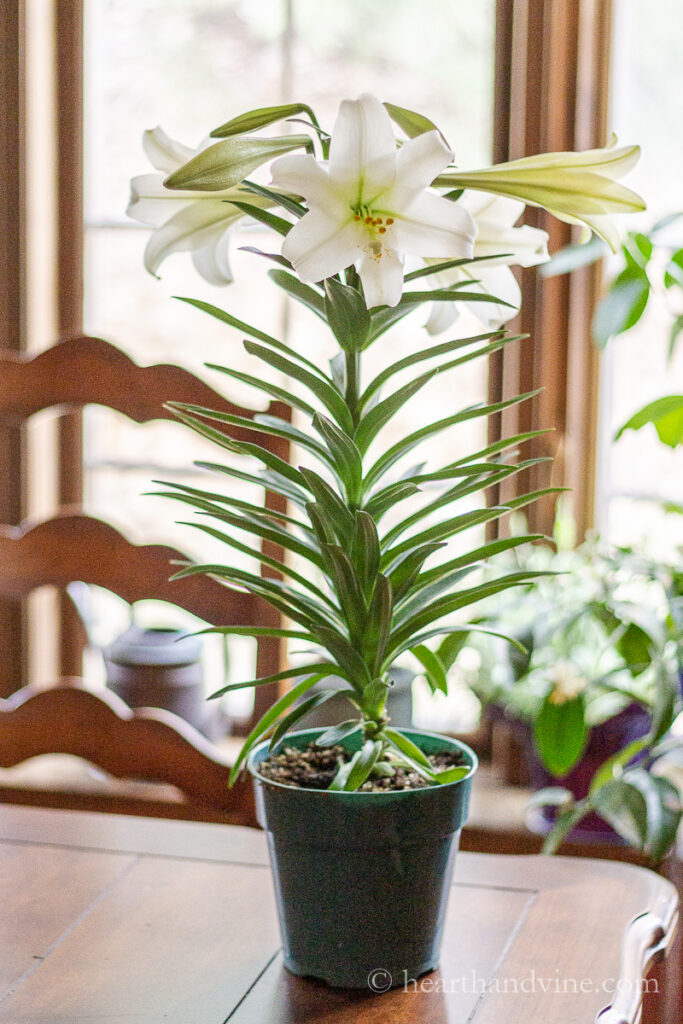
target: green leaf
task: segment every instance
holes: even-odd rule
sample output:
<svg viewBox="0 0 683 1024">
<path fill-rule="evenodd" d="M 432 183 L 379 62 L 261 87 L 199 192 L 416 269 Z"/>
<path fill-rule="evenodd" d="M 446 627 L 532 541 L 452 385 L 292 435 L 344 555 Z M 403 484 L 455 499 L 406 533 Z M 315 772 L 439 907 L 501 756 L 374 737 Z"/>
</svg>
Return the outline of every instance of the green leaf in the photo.
<svg viewBox="0 0 683 1024">
<path fill-rule="evenodd" d="M 676 718 L 679 693 L 679 679 L 662 665 L 658 665 L 655 678 L 656 690 L 649 738 L 649 742 L 654 745 L 660 741 L 668 731 Z"/>
<path fill-rule="evenodd" d="M 527 460 L 518 464 L 504 465 L 497 471 L 494 463 L 486 468 L 490 471 L 472 476 L 443 492 L 434 500 L 428 503 L 400 522 L 384 536 L 384 545 L 390 544 L 414 525 L 418 525 L 434 512 L 438 511 L 471 494 L 477 493 L 494 484 L 539 463 L 550 461 L 546 458 Z"/>
<path fill-rule="evenodd" d="M 416 643 L 428 637 L 415 635 L 436 620 L 511 587 L 527 586 L 530 580 L 548 574 L 541 572 L 520 572 L 511 574 L 490 582 L 481 583 L 474 587 L 441 598 L 427 606 L 393 633 L 386 656 L 394 658 L 402 651 Z M 445 627 L 440 632 L 448 632 L 449 628 Z"/>
<path fill-rule="evenodd" d="M 257 741 L 271 728 L 282 713 L 325 675 L 332 674 L 325 666 L 325 673 L 313 674 L 296 685 L 271 706 L 254 727 L 243 744 L 229 777 L 229 785 L 233 784 L 239 773 L 242 764 Z"/>
<path fill-rule="evenodd" d="M 494 506 L 487 509 L 478 509 L 457 515 L 451 518 L 428 527 L 391 548 L 385 549 L 382 556 L 382 564 L 383 568 L 391 567 L 397 557 L 426 543 L 442 541 L 473 526 L 480 525 L 499 517 L 502 513 L 508 510 L 509 506 Z"/>
<path fill-rule="evenodd" d="M 464 765 L 460 766 L 454 766 L 441 771 L 436 772 L 434 778 L 434 782 L 439 785 L 443 785 L 459 781 L 469 775 L 471 770 L 470 765 Z"/>
<path fill-rule="evenodd" d="M 248 216 L 270 228 L 283 237 L 287 235 L 293 226 L 291 222 L 253 204 L 243 201 L 234 200 L 232 204 Z"/>
<path fill-rule="evenodd" d="M 621 246 L 628 265 L 636 265 L 644 269 L 651 258 L 654 246 L 651 240 L 643 233 L 638 232 L 627 234 L 625 243 Z"/>
<path fill-rule="evenodd" d="M 374 590 L 367 613 L 365 632 L 363 638 L 363 651 L 373 658 L 373 673 L 379 674 L 380 667 L 384 661 L 386 649 L 390 634 L 393 605 L 392 585 L 389 579 L 381 573 L 377 573 Z"/>
<path fill-rule="evenodd" d="M 335 544 L 336 538 L 333 522 L 321 506 L 312 502 L 306 504 L 306 510 L 310 520 L 321 551 L 323 546 L 329 544 Z"/>
<path fill-rule="evenodd" d="M 548 262 L 539 267 L 539 273 L 544 277 L 552 277 L 562 275 L 595 263 L 609 252 L 609 248 L 600 237 L 594 234 L 587 243 L 570 245 L 558 250 Z"/>
<path fill-rule="evenodd" d="M 354 440 L 359 450 L 362 454 L 366 453 L 370 445 L 379 432 L 394 415 L 438 373 L 448 367 L 444 366 L 440 368 L 431 370 L 403 386 L 377 405 L 363 416 L 354 434 Z"/>
<path fill-rule="evenodd" d="M 373 679 L 364 687 L 360 703 L 362 710 L 367 718 L 378 718 L 383 712 L 387 699 L 389 688 L 387 682 L 381 678 Z"/>
<path fill-rule="evenodd" d="M 335 583 L 335 588 L 345 619 L 348 624 L 350 639 L 354 641 L 362 636 L 365 622 L 365 603 L 361 587 L 353 565 L 347 553 L 339 545 L 330 544 L 323 546 L 323 553 L 327 558 Z"/>
<path fill-rule="evenodd" d="M 252 132 L 276 122 L 303 113 L 307 113 L 315 124 L 315 117 L 312 110 L 308 105 L 300 103 L 292 103 L 281 105 L 258 108 L 242 114 L 230 120 L 211 132 L 211 137 L 222 138 L 240 134 Z"/>
<path fill-rule="evenodd" d="M 274 472 L 263 470 L 256 473 L 251 473 L 236 467 L 203 460 L 196 460 L 195 466 L 251 483 L 282 496 L 299 508 L 304 508 L 309 497 L 303 490 L 295 485 L 289 480 Z"/>
<path fill-rule="evenodd" d="M 590 784 L 589 793 L 591 797 L 605 785 L 622 776 L 624 769 L 650 742 L 648 737 L 643 737 L 631 742 L 602 763 L 595 773 Z"/>
<path fill-rule="evenodd" d="M 169 402 L 165 406 L 173 411 L 189 412 L 202 418 L 256 432 L 264 433 L 270 436 L 279 437 L 298 445 L 311 452 L 318 458 L 324 461 L 328 459 L 327 451 L 319 442 L 308 434 L 299 430 L 286 420 L 263 413 L 257 413 L 251 418 L 240 416 L 185 403 Z"/>
<path fill-rule="evenodd" d="M 392 584 L 395 602 L 401 600 L 408 594 L 424 563 L 430 555 L 445 545 L 438 542 L 431 542 L 420 546 L 399 556 L 393 563 L 388 576 Z"/>
<path fill-rule="evenodd" d="M 672 256 L 667 266 L 664 279 L 665 288 L 671 288 L 675 286 L 683 288 L 683 249 L 678 249 Z"/>
<path fill-rule="evenodd" d="M 214 513 L 216 518 L 246 532 L 272 542 L 304 558 L 320 569 L 324 568 L 323 560 L 319 552 L 304 541 L 294 537 L 290 532 L 277 530 L 272 526 L 266 525 L 254 520 L 249 520 L 227 511 L 219 515 Z M 182 500 L 181 495 L 176 495 L 177 500 Z M 192 500 L 185 503 L 192 504 Z"/>
<path fill-rule="evenodd" d="M 399 481 L 374 493 L 364 504 L 364 510 L 377 524 L 386 512 L 400 502 L 418 493 L 420 489 L 413 482 Z"/>
<path fill-rule="evenodd" d="M 491 260 L 491 256 L 485 254 L 484 256 L 446 260 L 431 264 L 411 272 L 404 275 L 404 282 L 409 282 L 413 280 L 432 275 L 463 266 Z M 511 254 L 503 254 L 502 252 L 498 258 Z"/>
<path fill-rule="evenodd" d="M 534 722 L 534 738 L 537 750 L 545 766 L 553 775 L 561 776 L 568 772 L 578 760 L 584 748 L 588 734 L 588 729 L 586 724 L 584 702 L 581 696 L 561 703 L 554 703 L 550 694 L 545 700 Z"/>
<path fill-rule="evenodd" d="M 333 529 L 337 539 L 342 545 L 352 537 L 355 526 L 353 517 L 345 503 L 330 485 L 316 473 L 308 468 L 302 467 L 300 471 L 320 507 L 324 512 Z"/>
<path fill-rule="evenodd" d="M 448 692 L 448 686 L 446 674 L 444 667 L 438 655 L 422 644 L 419 644 L 414 647 L 410 648 L 411 652 L 420 662 L 424 668 L 427 681 L 432 691 L 439 690 L 445 694 Z"/>
<path fill-rule="evenodd" d="M 564 840 L 586 815 L 589 809 L 586 801 L 581 801 L 575 804 L 568 804 L 567 808 L 561 807 L 552 830 L 545 838 L 542 849 L 543 854 L 550 855 L 555 854 Z"/>
<path fill-rule="evenodd" d="M 344 481 L 346 492 L 346 499 L 348 504 L 357 504 L 362 480 L 362 459 L 361 454 L 354 442 L 346 433 L 325 417 L 316 413 L 313 419 L 313 426 L 323 437 L 326 442 L 340 478 Z"/>
<path fill-rule="evenodd" d="M 674 321 L 671 328 L 669 340 L 668 355 L 668 359 L 671 360 L 673 356 L 676 346 L 679 337 L 683 331 L 683 314 L 680 314 Z"/>
<path fill-rule="evenodd" d="M 657 234 L 665 228 L 669 226 L 676 221 L 683 217 L 683 211 L 678 211 L 664 216 L 655 223 L 651 230 L 651 235 Z"/>
<path fill-rule="evenodd" d="M 254 246 L 239 246 L 239 251 L 246 252 L 257 255 L 276 263 L 291 270 L 292 268 L 290 261 L 278 253 L 272 253 L 266 252 Z"/>
<path fill-rule="evenodd" d="M 373 588 L 380 563 L 380 544 L 375 523 L 371 516 L 363 511 L 356 511 L 350 551 L 351 560 L 356 569 L 365 598 L 369 598 Z"/>
<path fill-rule="evenodd" d="M 483 334 L 462 339 L 455 339 L 417 351 L 391 364 L 374 378 L 365 390 L 360 400 L 360 405 L 365 406 L 371 397 L 393 376 L 403 370 L 411 368 L 420 362 L 428 360 L 477 343 L 495 338 L 499 339 L 505 336 L 499 332 L 489 332 Z"/>
<path fill-rule="evenodd" d="M 397 730 L 385 728 L 384 733 L 392 746 L 400 753 L 400 761 L 429 782 L 433 782 L 436 774 L 431 763 L 421 749 L 414 744 L 405 734 Z"/>
<path fill-rule="evenodd" d="M 363 298 L 357 290 L 341 283 L 332 277 L 325 280 L 326 295 L 324 309 L 329 326 L 342 349 L 346 352 L 356 352 L 361 350 L 367 342 L 371 324 L 371 319 Z"/>
<path fill-rule="evenodd" d="M 366 740 L 360 751 L 356 752 L 350 762 L 344 765 L 328 788 L 332 790 L 356 791 L 369 777 L 382 752 L 382 745 L 381 741 Z"/>
<path fill-rule="evenodd" d="M 631 784 L 627 775 L 602 786 L 593 796 L 593 804 L 600 815 L 629 843 L 640 849 L 645 849 L 648 836 L 648 803 L 644 794 L 638 787 Z"/>
<path fill-rule="evenodd" d="M 355 733 L 361 728 L 361 722 L 357 719 L 351 719 L 338 724 L 324 731 L 315 741 L 315 745 L 322 748 L 334 746 Z"/>
<path fill-rule="evenodd" d="M 574 799 L 571 791 L 561 787 L 546 787 L 546 788 L 536 791 L 526 803 L 525 809 L 530 810 L 538 807 L 549 806 L 559 807 L 572 804 Z"/>
<path fill-rule="evenodd" d="M 482 416 L 486 417 L 535 397 L 540 392 L 536 390 L 502 402 L 470 406 L 459 412 L 432 423 L 414 432 L 392 446 L 382 455 L 366 474 L 364 485 L 365 493 L 369 492 L 373 486 L 395 462 L 425 440 L 454 425 Z"/>
<path fill-rule="evenodd" d="M 618 431 L 615 436 L 615 440 L 619 439 L 625 431 L 629 429 L 638 430 L 649 423 L 653 424 L 661 441 L 673 449 L 683 443 L 683 395 L 671 395 L 659 399 L 646 405 L 631 417 Z"/>
<path fill-rule="evenodd" d="M 611 338 L 630 329 L 638 322 L 646 307 L 650 290 L 650 283 L 646 272 L 636 264 L 629 264 L 612 283 L 607 293 L 597 306 L 592 323 L 592 334 L 596 345 L 603 349 Z"/>
<path fill-rule="evenodd" d="M 257 357 L 280 371 L 297 380 L 317 397 L 341 426 L 352 429 L 352 421 L 347 407 L 342 397 L 327 378 L 318 377 L 304 368 L 278 353 L 246 340 L 243 345 L 248 353 Z"/>
<path fill-rule="evenodd" d="M 266 139 L 242 137 L 234 137 L 215 144 L 200 152 L 166 178 L 164 182 L 165 187 L 171 189 L 210 191 L 220 191 L 238 184 L 254 170 L 275 157 L 303 147 L 308 151 L 312 150 L 311 137 L 304 135 L 289 135 Z"/>
<path fill-rule="evenodd" d="M 384 101 L 384 106 L 390 117 L 404 132 L 410 138 L 414 138 L 429 131 L 440 131 L 434 123 L 422 114 L 410 110 Z"/>
<path fill-rule="evenodd" d="M 240 541 L 221 530 L 207 524 L 194 522 L 187 522 L 178 525 L 188 525 L 218 539 L 229 546 L 256 559 L 260 563 L 268 565 L 276 571 L 306 587 L 321 600 L 329 602 L 329 598 L 309 579 L 301 575 L 289 565 L 282 562 L 259 549 L 255 550 L 253 543 L 249 545 Z"/>
<path fill-rule="evenodd" d="M 303 283 L 295 276 L 283 270 L 276 269 L 269 271 L 268 276 L 285 292 L 311 310 L 322 319 L 326 321 L 325 308 L 325 299 L 316 289 Z"/>
<path fill-rule="evenodd" d="M 336 668 L 325 662 L 318 662 L 296 668 L 291 668 L 266 676 L 238 683 L 229 684 L 209 695 L 208 699 L 215 699 L 235 690 L 258 686 L 289 679 L 316 674 L 321 678 L 325 675 L 335 674 Z M 300 684 L 287 694 L 298 690 L 304 692 L 303 684 Z"/>
<path fill-rule="evenodd" d="M 315 409 L 310 405 L 291 392 L 262 379 L 242 372 L 229 367 L 224 367 L 217 364 L 208 363 L 204 365 L 209 369 L 215 370 L 255 388 L 271 397 L 288 404 L 310 416 L 314 415 Z"/>
<path fill-rule="evenodd" d="M 329 690 L 311 696 L 293 709 L 293 711 L 278 723 L 271 737 L 269 751 L 275 752 L 279 744 L 290 730 L 299 720 L 337 694 L 338 690 Z"/>
<path fill-rule="evenodd" d="M 363 688 L 370 680 L 370 673 L 362 657 L 351 643 L 337 631 L 325 627 L 315 626 L 314 630 L 316 641 L 324 647 L 343 671 L 347 680 L 356 692 L 356 696 L 347 693 L 348 698 L 357 702 L 358 696 Z"/>
<path fill-rule="evenodd" d="M 482 562 L 504 551 L 512 549 L 533 541 L 546 539 L 540 534 L 506 538 L 488 543 L 424 572 L 420 578 L 420 582 L 428 582 L 439 577 L 443 571 L 453 571 L 474 563 Z"/>
<path fill-rule="evenodd" d="M 274 471 L 298 485 L 302 483 L 303 479 L 298 471 L 269 450 L 250 442 L 240 442 L 234 441 L 227 435 L 210 426 L 194 416 L 183 413 L 178 410 L 172 410 L 177 418 L 191 427 L 196 432 L 232 452 L 253 456 Z"/>
<path fill-rule="evenodd" d="M 305 206 L 291 198 L 276 191 L 250 181 L 246 180 L 242 183 L 246 190 L 269 200 L 274 204 L 279 205 L 299 219 L 304 216 L 307 211 Z"/>
<path fill-rule="evenodd" d="M 176 482 L 153 481 L 169 487 L 176 488 L 174 492 L 161 494 L 161 496 L 180 499 L 180 493 L 192 499 L 188 504 L 212 514 L 221 514 L 224 510 L 223 506 L 228 506 L 239 511 L 247 518 L 256 518 L 259 522 L 288 523 L 304 531 L 308 530 L 307 525 L 296 519 L 281 512 L 269 509 L 261 505 L 255 505 L 230 495 L 204 491 L 194 487 Z"/>
<path fill-rule="evenodd" d="M 282 342 L 211 304 L 200 300 L 175 296 L 178 300 L 194 306 L 222 322 L 239 330 L 281 352 L 298 362 L 323 379 L 327 379 L 318 366 Z"/>
<path fill-rule="evenodd" d="M 390 656 L 393 660 L 410 648 L 412 644 L 424 642 L 438 636 L 453 634 L 460 634 L 466 640 L 469 633 L 476 632 L 503 640 L 517 648 L 524 653 L 528 652 L 518 640 L 503 633 L 477 624 L 468 624 L 455 626 L 444 625 L 417 633 L 413 636 L 409 636 L 399 645 L 391 650 Z"/>
<path fill-rule="evenodd" d="M 647 852 L 651 860 L 655 865 L 659 864 L 675 845 L 683 814 L 681 807 L 681 793 L 667 777 L 652 775 L 651 780 L 656 790 L 660 805 L 660 812 L 655 824 L 649 820 Z"/>
<path fill-rule="evenodd" d="M 393 745 L 403 754 L 418 765 L 429 771 L 430 775 L 435 775 L 434 770 L 428 758 L 423 752 L 410 738 L 400 731 L 388 727 L 384 729 L 384 733 Z"/>
</svg>

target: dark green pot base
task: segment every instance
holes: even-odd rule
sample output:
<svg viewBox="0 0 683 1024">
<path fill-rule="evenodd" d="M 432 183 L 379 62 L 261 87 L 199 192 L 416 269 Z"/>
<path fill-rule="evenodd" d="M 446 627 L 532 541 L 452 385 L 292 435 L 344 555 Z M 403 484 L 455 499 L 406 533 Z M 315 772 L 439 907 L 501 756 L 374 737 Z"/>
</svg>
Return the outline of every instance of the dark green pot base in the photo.
<svg viewBox="0 0 683 1024">
<path fill-rule="evenodd" d="M 410 736 L 428 755 L 452 746 L 463 750 L 473 770 L 459 782 L 416 790 L 352 793 L 294 788 L 260 778 L 257 764 L 269 755 L 267 741 L 254 749 L 248 764 L 254 778 L 258 818 L 267 833 L 286 967 L 294 974 L 320 979 L 334 987 L 357 988 L 380 992 L 401 985 L 438 966 L 444 919 L 460 832 L 466 817 L 472 775 L 476 767 L 476 756 L 465 745 L 448 737 L 410 730 Z M 289 735 L 287 743 L 305 747 L 322 730 L 310 730 Z"/>
</svg>

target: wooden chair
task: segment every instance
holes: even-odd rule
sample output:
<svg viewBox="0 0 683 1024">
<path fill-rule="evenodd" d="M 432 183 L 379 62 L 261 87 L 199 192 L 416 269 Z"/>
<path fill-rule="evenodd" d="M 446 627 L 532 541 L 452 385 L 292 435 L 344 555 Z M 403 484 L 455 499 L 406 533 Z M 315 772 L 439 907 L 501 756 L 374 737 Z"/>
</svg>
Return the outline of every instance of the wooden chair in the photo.
<svg viewBox="0 0 683 1024">
<path fill-rule="evenodd" d="M 228 763 L 202 736 L 176 716 L 160 711 L 133 710 L 109 693 L 92 693 L 75 681 L 57 683 L 44 690 L 20 686 L 19 673 L 13 678 L 7 666 L 0 688 L 0 742 L 0 764 L 8 768 L 40 753 L 70 753 L 83 757 L 116 777 L 170 783 L 184 794 L 157 800 L 123 794 L 35 790 L 28 786 L 7 786 L 0 793 L 0 800 L 238 822 L 253 823 L 250 785 L 227 791 Z M 41 523 L 0 526 L 0 605 L 19 607 L 33 590 L 47 584 L 61 589 L 77 580 L 107 588 L 130 603 L 149 598 L 163 599 L 181 607 L 211 624 L 276 625 L 279 617 L 264 601 L 201 576 L 170 582 L 174 562 L 184 558 L 178 551 L 159 545 L 133 545 L 109 525 L 72 507 Z M 67 339 L 33 357 L 0 351 L 0 421 L 16 426 L 44 408 L 70 410 L 88 404 L 104 404 L 139 422 L 174 418 L 162 403 L 172 400 L 205 406 L 249 418 L 255 412 L 231 404 L 187 371 L 174 366 L 139 367 L 122 352 L 102 339 L 81 336 Z M 278 640 L 265 638 L 257 644 L 256 674 L 266 675 L 280 670 L 282 650 Z M 274 687 L 261 687 L 254 714 L 259 716 L 275 696 Z M 262 434 L 235 427 L 234 439 L 264 443 Z M 289 409 L 282 403 L 272 402 L 268 412 L 288 419 Z M 268 444 L 281 458 L 288 458 L 287 443 Z M 277 510 L 280 498 L 266 492 L 265 506 Z M 73 644 L 66 663 L 81 656 Z M 60 675 L 74 675 L 63 663 Z M 269 554 L 281 554 L 270 545 Z"/>
<path fill-rule="evenodd" d="M 43 806 L 256 826 L 251 780 L 240 779 L 232 789 L 227 788 L 230 766 L 226 758 L 188 723 L 168 712 L 153 708 L 130 708 L 110 691 L 95 692 L 84 689 L 80 680 L 65 680 L 49 688 L 24 687 L 5 700 L 0 700 L 0 768 L 12 768 L 40 754 L 67 754 L 79 757 L 119 780 L 129 780 L 133 784 L 123 787 L 92 779 L 80 772 L 75 786 L 63 783 L 45 785 L 43 778 L 34 787 L 24 774 L 23 784 L 0 783 L 0 802 Z"/>
<path fill-rule="evenodd" d="M 140 423 L 161 419 L 177 421 L 163 403 L 171 400 L 208 407 L 250 419 L 255 411 L 233 405 L 188 371 L 172 365 L 139 366 L 123 352 L 103 339 L 76 335 L 32 356 L 0 349 L 0 422 L 15 426 L 24 423 L 33 414 L 48 407 L 65 411 L 78 409 L 87 404 L 105 405 Z M 78 626 L 71 615 L 65 631 L 60 670 L 63 675 L 79 674 L 81 649 Z M 158 596 L 182 605 L 180 587 L 167 584 L 168 560 L 162 573 L 160 566 L 167 557 L 167 550 L 157 549 L 152 569 L 155 592 L 148 596 Z M 257 644 L 257 673 L 264 676 L 275 672 L 282 666 L 282 645 L 278 640 L 263 638 Z M 251 441 L 267 447 L 285 461 L 289 458 L 288 442 L 235 426 L 230 432 L 237 441 Z M 21 563 L 49 539 L 45 532 L 29 530 L 26 541 L 15 548 L 13 576 L 18 581 L 26 570 Z M 86 549 L 79 557 L 96 561 L 93 545 L 100 543 L 103 551 L 110 540 L 105 531 L 95 535 L 92 526 L 83 538 Z M 19 683 L 18 670 L 0 666 L 0 696 L 8 696 Z M 126 598 L 126 574 L 137 572 L 133 564 L 117 566 L 111 559 L 108 563 L 117 574 L 117 584 L 108 588 Z M 59 529 L 68 532 L 65 540 L 69 547 L 78 547 L 85 521 L 62 521 Z M 260 716 L 274 699 L 275 688 L 263 686 L 257 694 L 253 717 Z M 264 604 L 259 606 L 260 624 L 278 624 L 278 615 Z M 273 401 L 267 413 L 289 420 L 291 410 L 285 403 Z M 285 511 L 281 497 L 266 491 L 264 507 L 278 511 Z M 282 551 L 266 540 L 262 552 L 281 559 Z M 18 592 L 6 592 L 0 599 L 16 607 Z M 195 595 L 194 601 L 204 585 L 202 581 L 185 589 Z M 5 648 L 2 624 L 0 617 L 0 650 Z M 145 571 L 138 552 L 136 559 L 142 577 Z M 63 565 L 62 584 L 67 581 L 68 567 Z M 273 571 L 264 565 L 263 574 L 273 576 Z M 60 558 L 64 555 L 53 547 L 53 554 Z M 76 573 L 69 581 L 81 579 Z"/>
<path fill-rule="evenodd" d="M 0 766 L 9 768 L 41 753 L 66 753 L 83 758 L 116 777 L 174 785 L 185 795 L 181 802 L 175 794 L 131 796 L 130 790 L 116 793 L 101 790 L 82 793 L 64 786 L 0 785 L 0 800 L 54 806 L 91 809 L 251 824 L 254 820 L 250 786 L 245 783 L 233 791 L 226 788 L 229 769 L 226 759 L 191 726 L 173 714 L 155 709 L 131 709 L 113 693 L 88 691 L 78 679 L 42 687 L 22 687 L 0 704 Z M 211 624 L 261 625 L 270 620 L 271 610 L 261 599 L 229 589 L 211 578 L 191 577 L 169 582 L 170 564 L 183 558 L 175 549 L 158 545 L 134 546 L 110 525 L 81 513 L 65 510 L 53 519 L 22 527 L 0 527 L 0 599 L 23 600 L 36 588 L 46 585 L 61 587 L 75 579 L 107 588 L 130 602 L 153 598 L 168 600 Z"/>
</svg>

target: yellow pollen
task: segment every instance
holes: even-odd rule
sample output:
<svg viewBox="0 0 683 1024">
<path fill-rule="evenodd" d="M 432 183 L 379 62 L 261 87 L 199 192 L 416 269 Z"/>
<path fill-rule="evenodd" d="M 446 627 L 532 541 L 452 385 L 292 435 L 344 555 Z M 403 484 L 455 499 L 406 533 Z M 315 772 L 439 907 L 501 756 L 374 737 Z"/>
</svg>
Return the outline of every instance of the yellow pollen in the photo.
<svg viewBox="0 0 683 1024">
<path fill-rule="evenodd" d="M 383 226 L 379 228 L 379 233 L 386 233 L 386 227 Z"/>
<path fill-rule="evenodd" d="M 388 217 L 386 223 L 388 224 L 386 225 L 391 225 L 394 223 L 394 219 L 392 217 Z"/>
<path fill-rule="evenodd" d="M 359 214 L 355 214 L 354 216 L 354 220 L 357 222 L 358 222 L 362 219 L 361 218 Z"/>
<path fill-rule="evenodd" d="M 371 217 L 369 216 L 367 216 L 364 221 L 365 224 L 372 224 L 373 222 Z"/>
</svg>

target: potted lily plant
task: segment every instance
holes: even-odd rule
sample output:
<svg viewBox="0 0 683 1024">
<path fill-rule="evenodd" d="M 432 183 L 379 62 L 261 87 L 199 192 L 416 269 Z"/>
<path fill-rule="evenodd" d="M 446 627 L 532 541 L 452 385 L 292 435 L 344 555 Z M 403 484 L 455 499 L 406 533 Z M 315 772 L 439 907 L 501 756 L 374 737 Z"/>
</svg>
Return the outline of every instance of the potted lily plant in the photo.
<svg viewBox="0 0 683 1024">
<path fill-rule="evenodd" d="M 249 735 L 235 764 L 233 777 L 247 764 L 254 777 L 259 818 L 268 835 L 287 969 L 337 985 L 362 988 L 380 965 L 392 985 L 436 967 L 453 862 L 476 761 L 472 751 L 452 738 L 392 727 L 386 712 L 390 666 L 404 651 L 416 654 L 436 687 L 443 683 L 430 643 L 472 628 L 452 617 L 488 596 L 529 583 L 538 571 L 507 572 L 486 580 L 476 575 L 487 558 L 528 540 L 515 536 L 448 552 L 448 543 L 549 491 L 527 494 L 504 506 L 471 508 L 472 495 L 532 464 L 517 453 L 533 433 L 509 437 L 438 465 L 405 466 L 415 450 L 435 446 L 443 430 L 530 399 L 526 394 L 495 404 L 468 404 L 387 444 L 382 433 L 403 406 L 435 377 L 517 341 L 499 327 L 514 314 L 516 293 L 508 265 L 538 263 L 546 258 L 546 233 L 514 224 L 526 203 L 546 207 L 563 219 L 586 224 L 612 240 L 605 214 L 643 208 L 641 199 L 615 182 L 637 159 L 638 147 L 538 156 L 477 171 L 455 171 L 452 150 L 430 119 L 367 95 L 343 102 L 330 135 L 305 103 L 249 111 L 216 128 L 206 146 L 194 153 L 156 130 L 145 135 L 145 149 L 162 176 L 134 178 L 130 214 L 155 225 L 144 260 L 153 274 L 169 252 L 192 249 L 196 267 L 213 282 L 228 281 L 227 231 L 239 218 L 252 218 L 283 240 L 279 251 L 260 254 L 272 261 L 271 282 L 323 321 L 335 348 L 328 368 L 309 358 L 304 339 L 288 343 L 206 302 L 184 299 L 241 334 L 255 371 L 236 370 L 232 359 L 216 370 L 291 404 L 294 423 L 259 414 L 247 421 L 202 408 L 170 403 L 179 418 L 242 463 L 213 463 L 214 480 L 247 479 L 285 497 L 288 513 L 269 511 L 238 499 L 218 483 L 206 490 L 177 484 L 163 492 L 197 512 L 196 526 L 233 549 L 254 555 L 280 575 L 268 579 L 225 562 L 185 566 L 178 575 L 204 573 L 264 597 L 285 617 L 282 629 L 223 626 L 223 633 L 279 636 L 311 649 L 304 662 L 267 677 L 222 686 L 214 697 L 236 688 L 293 679 L 294 684 L 268 711 Z M 476 335 L 420 345 L 406 358 L 397 358 L 385 336 L 394 323 L 427 304 L 433 331 L 464 302 L 481 310 L 485 329 Z M 356 714 L 330 728 L 296 731 L 296 723 L 338 691 L 317 686 L 332 677 L 343 680 Z M 300 464 L 288 464 L 257 444 L 238 442 L 230 434 L 235 425 L 288 439 L 300 454 Z M 271 540 L 287 552 L 284 562 L 254 551 L 248 540 Z M 277 136 L 257 134 L 284 119 L 294 120 L 302 133 Z M 383 349 L 382 369 L 369 377 L 365 357 L 370 347 Z M 271 164 L 267 185 L 249 177 L 265 164 Z M 489 280 L 499 282 L 503 270 L 511 287 L 503 297 Z M 292 382 L 286 389 L 272 379 L 278 371 Z"/>
</svg>

